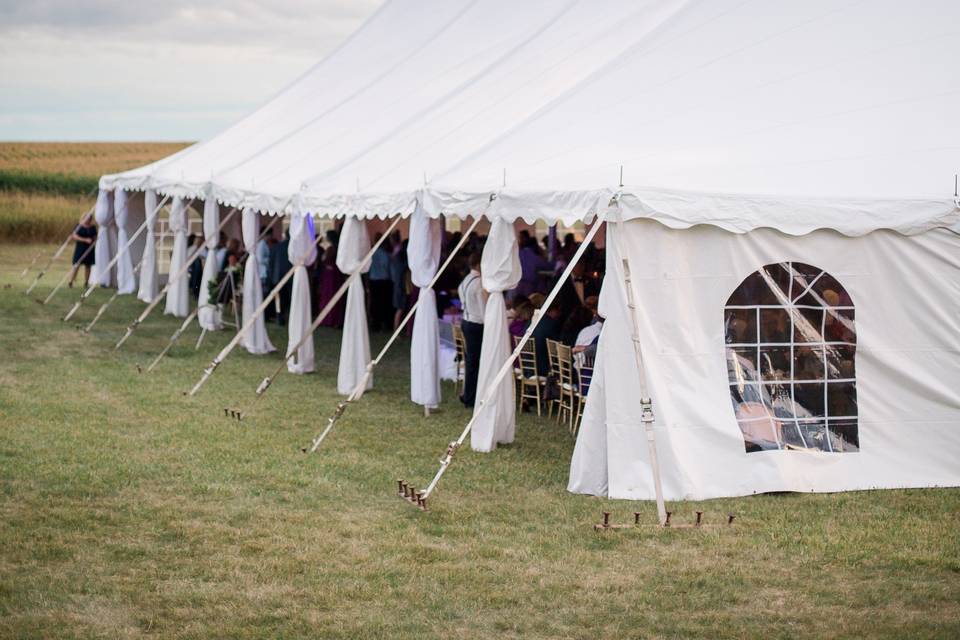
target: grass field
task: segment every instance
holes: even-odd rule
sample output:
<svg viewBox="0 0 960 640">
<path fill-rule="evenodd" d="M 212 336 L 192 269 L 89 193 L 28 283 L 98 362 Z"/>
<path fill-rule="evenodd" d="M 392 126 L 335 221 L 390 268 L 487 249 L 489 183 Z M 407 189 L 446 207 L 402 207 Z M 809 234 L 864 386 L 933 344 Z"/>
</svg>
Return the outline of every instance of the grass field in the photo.
<svg viewBox="0 0 960 640">
<path fill-rule="evenodd" d="M 181 150 L 186 143 L 24 143 L 0 142 L 0 243 L 45 242 L 61 242 L 77 221 L 93 204 L 95 189 L 100 176 L 141 166 Z"/>
<path fill-rule="evenodd" d="M 270 637 L 373 638 L 723 638 L 958 637 L 960 631 L 960 491 L 947 489 L 769 496 L 671 505 L 682 521 L 701 508 L 712 521 L 731 511 L 738 515 L 733 528 L 686 530 L 644 529 L 597 533 L 590 527 L 605 509 L 622 521 L 637 509 L 648 523 L 655 518 L 652 505 L 570 495 L 564 490 L 573 443 L 566 431 L 545 419 L 521 415 L 516 443 L 491 454 L 461 453 L 435 497 L 430 513 L 420 513 L 393 496 L 395 478 L 403 477 L 424 486 L 440 455 L 468 418 L 446 385 L 443 407 L 428 419 L 408 399 L 408 344 L 402 340 L 376 373 L 376 388 L 346 414 L 319 454 L 306 456 L 298 451 L 322 426 L 334 405 L 338 333 L 327 330 L 317 336 L 317 375 L 281 377 L 242 424 L 221 417 L 224 405 L 249 409 L 255 387 L 279 359 L 238 354 L 227 361 L 195 399 L 182 396 L 228 335 L 214 335 L 195 353 L 195 328 L 152 375 L 136 373 L 160 349 L 177 323 L 153 316 L 118 354 L 109 349 L 142 305 L 125 296 L 89 336 L 58 320 L 78 292 L 63 292 L 45 308 L 24 297 L 20 272 L 38 247 L 1 245 L 0 253 L 0 565 L 0 636 L 8 638 Z M 98 291 L 78 315 L 88 320 L 110 292 Z M 286 344 L 283 330 L 270 327 L 275 344 Z M 35 293 L 42 298 L 57 279 L 52 276 Z M 374 334 L 375 348 L 387 336 Z"/>
</svg>

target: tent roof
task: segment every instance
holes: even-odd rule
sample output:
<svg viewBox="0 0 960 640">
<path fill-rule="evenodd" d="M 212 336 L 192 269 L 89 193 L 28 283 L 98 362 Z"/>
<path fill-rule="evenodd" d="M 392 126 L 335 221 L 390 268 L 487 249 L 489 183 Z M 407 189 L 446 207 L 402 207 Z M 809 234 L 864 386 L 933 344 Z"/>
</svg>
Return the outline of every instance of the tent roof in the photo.
<svg viewBox="0 0 960 640">
<path fill-rule="evenodd" d="M 181 196 L 213 196 L 226 203 L 273 212 L 290 211 L 299 195 L 305 208 L 326 215 L 376 216 L 411 213 L 419 200 L 429 213 L 572 221 L 604 212 L 612 196 L 621 190 L 620 211 L 626 217 L 652 217 L 674 228 L 709 223 L 737 232 L 767 226 L 796 234 L 829 227 L 854 236 L 884 227 L 909 234 L 944 225 L 960 232 L 960 216 L 952 187 L 960 145 L 960 74 L 950 65 L 960 52 L 954 26 L 960 19 L 960 4 L 947 0 L 908 4 L 895 0 L 787 0 L 773 4 L 759 0 L 564 0 L 390 0 L 335 52 L 254 113 L 217 136 L 147 167 L 101 179 L 101 186 L 156 190 Z"/>
</svg>

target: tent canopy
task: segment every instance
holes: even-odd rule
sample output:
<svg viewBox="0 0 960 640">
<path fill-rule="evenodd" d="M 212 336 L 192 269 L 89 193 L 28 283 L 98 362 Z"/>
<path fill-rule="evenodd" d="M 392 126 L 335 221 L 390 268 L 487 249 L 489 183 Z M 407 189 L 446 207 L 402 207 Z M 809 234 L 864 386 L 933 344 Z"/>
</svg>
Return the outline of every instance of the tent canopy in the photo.
<svg viewBox="0 0 960 640">
<path fill-rule="evenodd" d="M 654 218 L 675 229 L 709 223 L 738 233 L 765 226 L 796 235 L 827 227 L 855 236 L 886 228 L 910 235 L 940 226 L 960 231 L 954 184 L 960 140 L 960 74 L 950 64 L 960 51 L 953 27 L 960 19 L 960 4 L 946 0 L 909 4 L 897 1 L 763 0 L 535 0 L 519 3 L 502 0 L 390 0 L 342 46 L 265 105 L 218 136 L 151 165 L 101 179 L 102 188 L 146 189 L 183 196 L 213 197 L 226 204 L 273 213 L 291 212 L 297 193 L 308 210 L 320 215 L 381 216 L 411 213 L 419 201 L 428 213 L 572 221 L 603 213 L 614 194 L 623 192 L 618 207 L 623 218 Z"/>
</svg>

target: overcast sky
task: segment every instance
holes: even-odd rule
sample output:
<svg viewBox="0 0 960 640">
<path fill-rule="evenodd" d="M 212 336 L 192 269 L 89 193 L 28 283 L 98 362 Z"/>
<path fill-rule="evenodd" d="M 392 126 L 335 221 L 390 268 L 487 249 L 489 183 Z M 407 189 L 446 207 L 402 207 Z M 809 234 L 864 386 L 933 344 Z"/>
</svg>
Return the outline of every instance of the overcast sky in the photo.
<svg viewBox="0 0 960 640">
<path fill-rule="evenodd" d="M 382 3 L 377 0 L 0 0 L 0 140 L 98 140 L 189 141 L 207 138 L 263 102 L 318 61 L 359 26 Z"/>
</svg>

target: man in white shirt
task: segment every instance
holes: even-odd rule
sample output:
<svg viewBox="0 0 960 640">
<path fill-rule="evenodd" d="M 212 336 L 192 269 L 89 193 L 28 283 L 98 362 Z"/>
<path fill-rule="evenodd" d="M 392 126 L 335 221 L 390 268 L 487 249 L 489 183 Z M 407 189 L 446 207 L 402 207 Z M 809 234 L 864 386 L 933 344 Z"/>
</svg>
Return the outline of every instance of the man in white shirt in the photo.
<svg viewBox="0 0 960 640">
<path fill-rule="evenodd" d="M 481 257 L 479 253 L 473 253 L 469 259 L 470 271 L 458 287 L 458 294 L 461 302 L 463 314 L 461 325 L 465 340 L 464 385 L 464 392 L 460 399 L 466 407 L 473 408 L 475 401 L 483 332 L 483 321 L 487 294 L 482 287 L 480 267 Z"/>
</svg>

